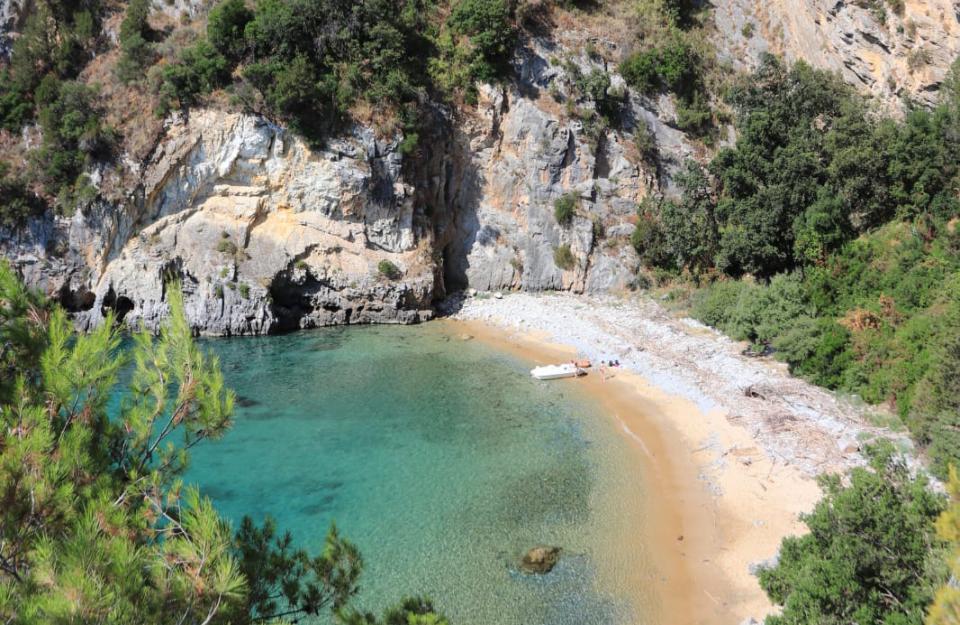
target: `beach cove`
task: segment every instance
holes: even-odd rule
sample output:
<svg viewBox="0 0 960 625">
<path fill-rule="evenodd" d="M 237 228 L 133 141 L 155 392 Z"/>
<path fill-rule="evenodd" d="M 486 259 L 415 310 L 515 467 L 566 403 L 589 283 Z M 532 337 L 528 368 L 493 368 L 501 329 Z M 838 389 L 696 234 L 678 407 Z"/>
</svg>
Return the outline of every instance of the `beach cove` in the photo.
<svg viewBox="0 0 960 625">
<path fill-rule="evenodd" d="M 220 358 L 227 381 L 238 393 L 234 427 L 220 442 L 196 447 L 187 481 L 200 485 L 235 526 L 245 512 L 259 521 L 268 514 L 310 550 L 318 550 L 331 521 L 360 548 L 365 564 L 356 606 L 377 612 L 410 592 L 429 595 L 454 624 L 605 625 L 678 622 L 661 589 L 677 577 L 662 567 L 648 538 L 657 503 L 642 478 L 643 460 L 579 386 L 550 386 L 529 378 L 527 359 L 483 341 L 463 339 L 454 324 L 434 323 L 411 327 L 383 326 L 323 329 L 279 336 L 208 341 Z M 525 575 L 518 568 L 525 550 L 542 543 L 562 548 L 559 564 L 548 575 Z"/>
<path fill-rule="evenodd" d="M 863 406 L 791 376 L 784 365 L 768 359 L 750 358 L 742 353 L 744 345 L 641 296 L 586 296 L 522 293 L 502 297 L 469 297 L 454 303 L 450 324 L 535 365 L 574 359 L 619 360 L 622 366 L 606 370 L 606 382 L 596 367 L 585 378 L 569 381 L 583 391 L 634 449 L 643 466 L 640 475 L 656 502 L 646 532 L 658 567 L 665 572 L 659 592 L 674 621 L 700 624 L 758 622 L 774 610 L 755 577 L 758 567 L 774 562 L 782 537 L 806 531 L 799 515 L 810 511 L 821 496 L 815 477 L 824 473 L 842 473 L 863 463 L 862 443 L 882 438 L 909 449 L 907 436 L 873 424 Z"/>
<path fill-rule="evenodd" d="M 239 397 L 235 428 L 221 442 L 198 449 L 188 478 L 200 485 L 235 524 L 243 512 L 272 516 L 308 547 L 317 549 L 330 521 L 359 546 L 367 561 L 358 604 L 374 612 L 410 591 L 428 594 L 454 622 L 532 625 L 658 623 L 702 625 L 760 619 L 772 609 L 752 572 L 775 555 L 782 537 L 804 531 L 798 517 L 820 498 L 815 474 L 860 463 L 859 454 L 842 448 L 842 441 L 870 433 L 831 396 L 791 377 L 770 363 L 724 363 L 734 386 L 750 380 L 751 399 L 739 388 L 735 393 L 686 363 L 649 362 L 643 334 L 628 323 L 616 331 L 602 325 L 603 316 L 618 313 L 616 301 L 594 302 L 577 297 L 513 295 L 465 302 L 454 317 L 415 327 L 331 328 L 280 336 L 210 341 Z M 702 362 L 737 353 L 735 344 L 695 326 L 683 330 L 694 345 L 662 336 L 681 327 L 643 312 L 664 348 L 655 356 L 668 361 L 672 349 L 701 349 Z M 541 382 L 529 378 L 530 367 L 585 356 L 598 362 L 604 354 L 619 357 L 623 366 L 576 379 Z M 542 544 L 562 547 L 560 565 L 546 576 L 525 575 L 517 565 L 526 549 Z M 764 432 L 765 413 L 782 414 L 770 389 L 780 386 L 779 400 L 799 411 L 820 411 L 789 431 Z M 763 409 L 732 411 L 730 406 L 751 400 Z M 804 444 L 801 457 L 789 454 L 791 437 Z M 792 383 L 805 394 L 805 405 L 789 395 Z M 819 431 L 823 446 L 806 444 Z M 843 432 L 823 431 L 840 423 Z"/>
</svg>

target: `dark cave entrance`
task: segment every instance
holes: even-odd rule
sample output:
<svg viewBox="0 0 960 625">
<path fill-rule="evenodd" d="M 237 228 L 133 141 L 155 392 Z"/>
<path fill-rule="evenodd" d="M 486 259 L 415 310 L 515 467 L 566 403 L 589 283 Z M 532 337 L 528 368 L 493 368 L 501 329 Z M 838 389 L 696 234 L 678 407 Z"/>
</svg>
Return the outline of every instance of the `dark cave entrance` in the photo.
<svg viewBox="0 0 960 625">
<path fill-rule="evenodd" d="M 132 300 L 126 296 L 122 295 L 118 296 L 112 286 L 103 299 L 101 309 L 101 313 L 105 316 L 112 310 L 115 315 L 115 319 L 117 323 L 122 322 L 126 315 L 135 308 L 134 304 Z"/>
</svg>

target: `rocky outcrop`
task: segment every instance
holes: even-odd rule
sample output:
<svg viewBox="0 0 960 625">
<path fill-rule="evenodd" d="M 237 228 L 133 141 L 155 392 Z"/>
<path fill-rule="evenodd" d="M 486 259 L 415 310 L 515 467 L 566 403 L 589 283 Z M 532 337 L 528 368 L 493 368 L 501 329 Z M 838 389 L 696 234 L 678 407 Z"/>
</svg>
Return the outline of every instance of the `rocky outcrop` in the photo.
<svg viewBox="0 0 960 625">
<path fill-rule="evenodd" d="M 556 565 L 559 561 L 561 550 L 559 547 L 549 546 L 537 546 L 528 550 L 521 559 L 520 566 L 521 571 L 528 574 L 545 574 L 550 572 Z"/>
<path fill-rule="evenodd" d="M 101 323 L 108 312 L 154 329 L 166 313 L 165 286 L 171 278 L 182 281 L 188 316 L 198 332 L 209 334 L 256 334 L 329 324 L 415 322 L 431 317 L 432 302 L 454 289 L 607 291 L 629 287 L 638 263 L 629 241 L 638 202 L 660 185 L 661 175 L 693 150 L 653 103 L 624 97 L 620 126 L 591 133 L 580 119 L 594 105 L 573 90 L 571 72 L 606 68 L 601 60 L 568 54 L 545 39 L 525 44 L 516 61 L 520 80 L 508 87 L 482 87 L 477 107 L 458 115 L 438 110 L 435 136 L 422 138 L 416 155 L 404 157 L 398 149 L 399 137 L 380 139 L 361 125 L 315 150 L 293 135 L 257 116 L 195 110 L 188 119 L 174 119 L 151 157 L 140 168 L 140 186 L 122 203 L 99 200 L 68 219 L 46 218 L 30 225 L 27 231 L 0 236 L 0 252 L 18 266 L 28 281 L 60 299 L 84 328 Z M 632 137 L 642 126 L 655 136 L 663 151 L 659 167 L 641 162 Z M 577 213 L 568 225 L 557 224 L 553 203 L 565 193 L 577 197 Z M 573 267 L 559 268 L 553 252 L 567 245 L 574 258 Z M 382 262 L 399 268 L 400 279 L 391 279 L 378 271 Z M 611 90 L 626 94 L 622 81 L 614 72 Z"/>
<path fill-rule="evenodd" d="M 462 124 L 442 166 L 443 178 L 458 182 L 440 189 L 450 220 L 438 228 L 440 242 L 444 245 L 444 274 L 448 285 L 494 291 L 507 289 L 601 291 L 627 288 L 636 274 L 637 260 L 628 242 L 639 201 L 659 188 L 658 166 L 643 163 L 633 141 L 636 131 L 653 132 L 661 151 L 660 167 L 671 167 L 692 154 L 692 146 L 658 114 L 655 104 L 630 96 L 621 78 L 600 59 L 569 53 L 547 40 L 533 39 L 522 48 L 515 63 L 518 82 L 506 87 L 482 87 L 476 113 Z M 587 128 L 579 116 L 569 114 L 571 109 L 592 110 L 594 103 L 578 97 L 571 85 L 571 70 L 585 75 L 597 68 L 611 74 L 611 92 L 624 94 L 620 126 L 597 133 Z M 554 215 L 554 201 L 568 193 L 576 198 L 577 212 L 568 225 L 560 225 Z M 576 261 L 571 269 L 558 268 L 553 251 L 568 245 Z"/>
<path fill-rule="evenodd" d="M 430 230 L 418 227 L 411 187 L 403 181 L 396 142 L 377 141 L 370 130 L 359 128 L 321 150 L 311 150 L 301 140 L 258 117 L 205 110 L 173 125 L 142 173 L 143 184 L 124 206 L 97 204 L 69 219 L 35 224 L 31 233 L 4 240 L 5 255 L 12 258 L 31 282 L 60 297 L 82 326 L 96 325 L 110 309 L 127 320 L 154 328 L 166 313 L 165 284 L 173 278 L 182 281 L 188 315 L 198 332 L 212 334 L 248 334 L 339 323 L 414 322 L 430 317 L 435 271 L 430 256 Z M 382 261 L 399 268 L 401 278 L 390 279 L 377 269 Z"/>
<path fill-rule="evenodd" d="M 722 58 L 737 67 L 748 69 L 756 64 L 761 52 L 768 51 L 782 55 L 789 61 L 804 60 L 815 66 L 839 72 L 848 82 L 877 97 L 889 111 L 899 110 L 904 95 L 930 105 L 935 102 L 940 84 L 951 64 L 960 52 L 960 5 L 954 0 L 905 0 L 901 14 L 892 10 L 893 3 L 882 0 L 725 0 L 712 3 L 716 27 L 714 41 Z"/>
</svg>

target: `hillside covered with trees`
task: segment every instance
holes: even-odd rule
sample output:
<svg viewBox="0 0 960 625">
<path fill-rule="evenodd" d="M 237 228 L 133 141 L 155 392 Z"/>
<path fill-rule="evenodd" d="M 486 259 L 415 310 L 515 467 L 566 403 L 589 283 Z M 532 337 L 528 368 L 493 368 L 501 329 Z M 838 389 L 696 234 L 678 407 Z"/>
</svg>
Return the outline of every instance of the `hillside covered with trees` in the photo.
<svg viewBox="0 0 960 625">
<path fill-rule="evenodd" d="M 769 56 L 758 70 L 731 88 L 728 99 L 736 115 L 737 142 L 719 151 L 706 166 L 691 162 L 679 180 L 680 196 L 642 205 L 633 243 L 641 257 L 664 281 L 683 277 L 698 287 L 691 300 L 695 317 L 788 362 L 794 372 L 828 388 L 855 393 L 871 403 L 887 403 L 897 411 L 920 444 L 929 449 L 934 468 L 941 476 L 960 455 L 957 373 L 960 362 L 960 204 L 957 187 L 960 158 L 960 86 L 956 69 L 944 86 L 942 104 L 934 110 L 912 108 L 901 122 L 872 114 L 866 102 L 834 76 L 800 63 L 790 67 Z"/>
</svg>

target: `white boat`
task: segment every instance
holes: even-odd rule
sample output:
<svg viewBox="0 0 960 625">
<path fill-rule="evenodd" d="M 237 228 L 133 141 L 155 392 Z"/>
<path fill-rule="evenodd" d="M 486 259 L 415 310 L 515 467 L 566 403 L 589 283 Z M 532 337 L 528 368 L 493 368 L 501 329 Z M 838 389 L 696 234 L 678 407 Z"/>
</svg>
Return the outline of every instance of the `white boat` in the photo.
<svg viewBox="0 0 960 625">
<path fill-rule="evenodd" d="M 556 365 L 549 365 L 537 367 L 531 370 L 531 375 L 540 380 L 550 380 L 571 377 L 576 377 L 585 373 L 582 369 L 571 363 Z"/>
</svg>

